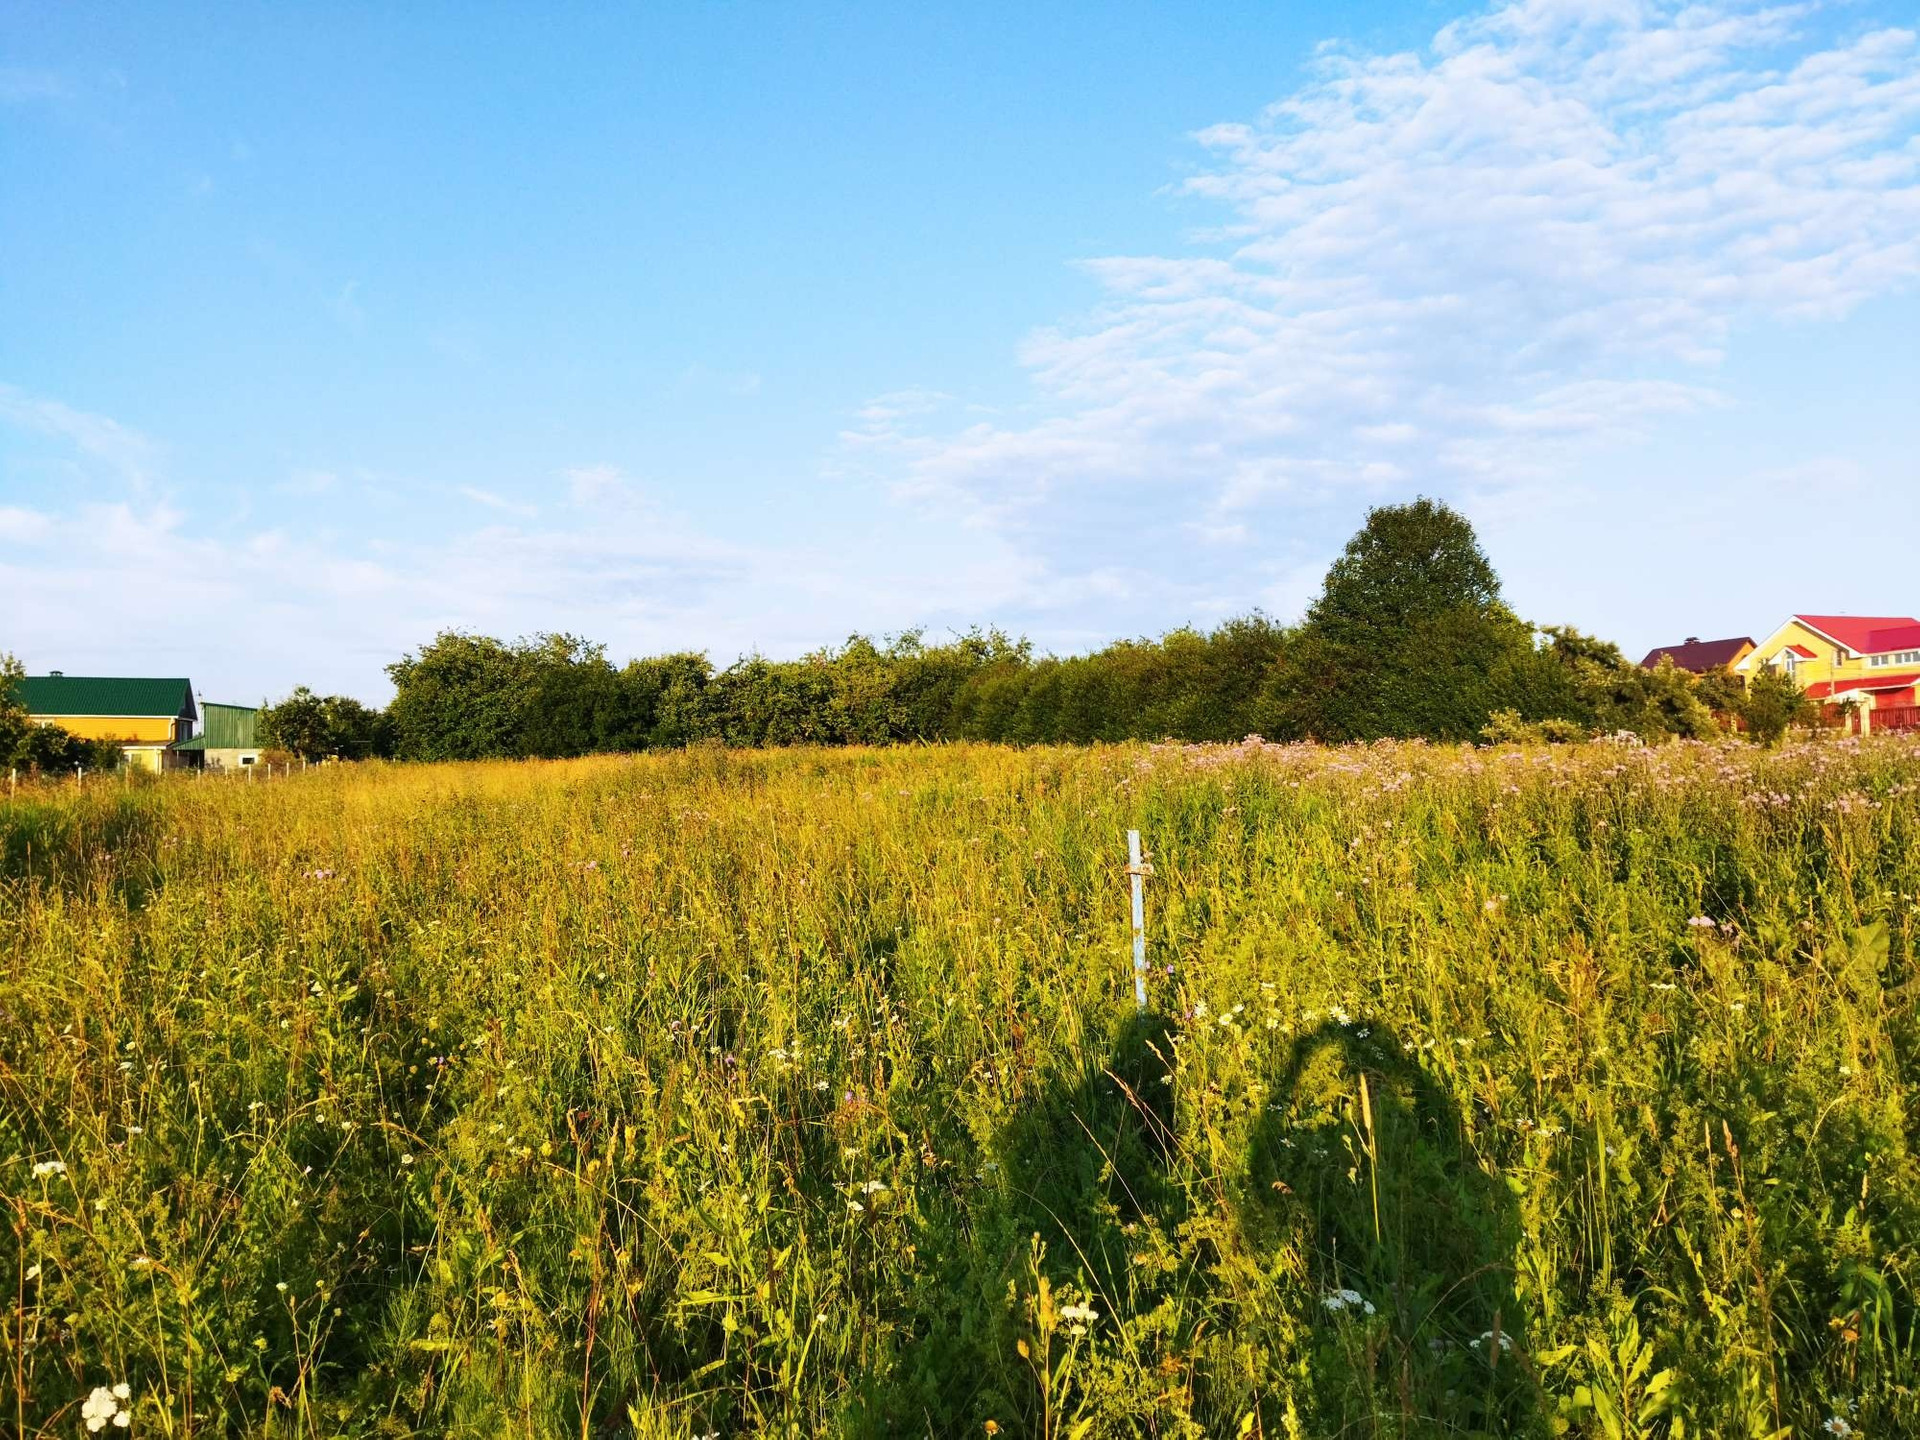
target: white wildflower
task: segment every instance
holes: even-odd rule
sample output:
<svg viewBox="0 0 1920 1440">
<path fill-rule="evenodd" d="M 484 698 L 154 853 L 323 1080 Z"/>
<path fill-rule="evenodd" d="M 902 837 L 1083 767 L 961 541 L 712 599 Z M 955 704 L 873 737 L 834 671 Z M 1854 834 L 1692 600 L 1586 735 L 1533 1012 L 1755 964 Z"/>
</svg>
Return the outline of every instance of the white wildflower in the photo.
<svg viewBox="0 0 1920 1440">
<path fill-rule="evenodd" d="M 63 1161 L 55 1160 L 36 1162 L 32 1168 L 33 1177 L 37 1179 L 45 1179 L 55 1175 L 64 1174 L 68 1168 Z"/>
<path fill-rule="evenodd" d="M 121 1402 L 130 1398 L 130 1387 L 123 1382 L 110 1387 L 96 1387 L 82 1404 L 81 1415 L 89 1432 L 99 1432 L 110 1424 L 123 1428 L 129 1425 L 130 1415 Z"/>
<path fill-rule="evenodd" d="M 1376 1313 L 1375 1306 L 1357 1291 L 1350 1289 L 1337 1289 L 1328 1293 L 1322 1300 L 1323 1306 L 1332 1312 L 1338 1314 L 1350 1309 L 1358 1310 L 1366 1316 L 1371 1316 Z"/>
<path fill-rule="evenodd" d="M 1061 1306 L 1060 1315 L 1069 1322 L 1069 1334 L 1076 1336 L 1086 1335 L 1089 1326 L 1099 1318 L 1096 1310 L 1089 1305 L 1078 1303 Z"/>
</svg>

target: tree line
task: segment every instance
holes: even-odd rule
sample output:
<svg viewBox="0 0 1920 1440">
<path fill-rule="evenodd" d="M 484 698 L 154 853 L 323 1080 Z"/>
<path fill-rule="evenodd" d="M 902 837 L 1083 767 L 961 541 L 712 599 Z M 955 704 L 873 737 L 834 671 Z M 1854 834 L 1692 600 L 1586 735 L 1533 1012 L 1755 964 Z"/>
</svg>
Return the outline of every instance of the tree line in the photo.
<svg viewBox="0 0 1920 1440">
<path fill-rule="evenodd" d="M 1301 623 L 1288 627 L 1256 613 L 1205 630 L 1186 628 L 1072 657 L 1038 656 L 1028 642 L 989 628 L 935 643 L 916 630 L 878 641 L 860 635 L 790 662 L 751 656 L 723 669 L 691 651 L 612 663 L 602 646 L 562 633 L 508 641 L 450 630 L 387 667 L 396 694 L 384 712 L 303 689 L 263 712 L 263 740 L 308 758 L 384 755 L 411 760 L 559 757 L 715 743 L 732 746 L 881 744 L 973 740 L 1028 744 L 1133 740 L 1237 741 L 1248 735 L 1329 742 L 1419 737 L 1437 741 L 1564 740 L 1624 731 L 1649 739 L 1717 735 L 1736 717 L 1754 738 L 1773 740 L 1812 711 L 1791 680 L 1765 672 L 1749 685 L 1725 672 L 1695 677 L 1665 661 L 1650 671 L 1630 662 L 1616 646 L 1564 626 L 1535 626 L 1513 613 L 1468 521 L 1444 504 L 1424 499 L 1374 509 L 1332 568 Z"/>
</svg>

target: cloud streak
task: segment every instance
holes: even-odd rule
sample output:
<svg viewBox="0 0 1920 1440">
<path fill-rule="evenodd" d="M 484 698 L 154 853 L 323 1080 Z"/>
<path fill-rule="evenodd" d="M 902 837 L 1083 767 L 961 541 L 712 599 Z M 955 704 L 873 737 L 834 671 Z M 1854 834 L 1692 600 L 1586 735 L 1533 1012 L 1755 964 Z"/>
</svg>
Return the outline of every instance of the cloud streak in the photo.
<svg viewBox="0 0 1920 1440">
<path fill-rule="evenodd" d="M 1423 52 L 1373 56 L 1327 47 L 1307 84 L 1252 122 L 1215 124 L 1195 136 L 1211 162 L 1178 190 L 1214 213 L 1190 254 L 1104 257 L 1086 263 L 1106 297 L 1081 323 L 1034 332 L 1021 351 L 1036 386 L 1037 419 L 946 428 L 903 420 L 887 406 L 852 437 L 865 459 L 894 465 L 904 494 L 955 505 L 1019 538 L 1054 566 L 1072 563 L 1072 514 L 1119 492 L 1151 527 L 1227 536 L 1257 517 L 1421 488 L 1487 499 L 1556 485 L 1582 457 L 1679 416 L 1725 403 L 1715 368 L 1745 326 L 1838 318 L 1920 276 L 1920 52 L 1912 31 L 1882 28 L 1821 46 L 1805 38 L 1806 8 L 1731 9 L 1531 0 L 1446 26 Z"/>
</svg>

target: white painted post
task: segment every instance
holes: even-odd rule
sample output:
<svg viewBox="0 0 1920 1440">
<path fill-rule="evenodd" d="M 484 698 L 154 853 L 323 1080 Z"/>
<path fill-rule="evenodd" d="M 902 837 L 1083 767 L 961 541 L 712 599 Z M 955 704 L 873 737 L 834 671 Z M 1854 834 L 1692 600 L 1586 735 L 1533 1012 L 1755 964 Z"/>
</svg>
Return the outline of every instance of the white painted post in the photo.
<svg viewBox="0 0 1920 1440">
<path fill-rule="evenodd" d="M 1128 872 L 1131 883 L 1131 910 L 1134 986 L 1137 1009 L 1145 1010 L 1146 1002 L 1146 978 L 1147 968 L 1145 951 L 1143 890 L 1143 877 L 1151 872 L 1151 865 L 1142 864 L 1140 837 L 1138 830 L 1128 830 L 1129 859 Z"/>
</svg>

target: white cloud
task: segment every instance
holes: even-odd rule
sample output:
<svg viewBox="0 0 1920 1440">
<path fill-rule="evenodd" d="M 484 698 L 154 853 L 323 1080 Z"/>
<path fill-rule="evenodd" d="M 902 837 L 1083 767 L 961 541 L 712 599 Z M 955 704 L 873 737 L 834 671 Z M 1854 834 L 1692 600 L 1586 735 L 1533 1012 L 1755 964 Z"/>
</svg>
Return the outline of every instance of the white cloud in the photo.
<svg viewBox="0 0 1920 1440">
<path fill-rule="evenodd" d="M 81 455 L 104 466 L 112 477 L 139 490 L 146 488 L 161 458 L 161 448 L 144 434 L 106 417 L 79 410 L 52 399 L 31 395 L 14 386 L 0 382 L 0 423 L 70 443 Z"/>
<path fill-rule="evenodd" d="M 42 544 L 52 533 L 53 521 L 43 513 L 21 507 L 0 506 L 0 540 L 25 545 Z"/>
<path fill-rule="evenodd" d="M 530 519 L 538 513 L 536 507 L 522 504 L 482 488 L 464 485 L 456 487 L 458 494 L 475 504 L 505 513 Z"/>
<path fill-rule="evenodd" d="M 252 526 L 241 516 L 224 532 L 148 496 L 38 508 L 0 505 L 0 648 L 18 651 L 30 667 L 131 674 L 165 664 L 189 673 L 210 698 L 253 699 L 304 683 L 380 699 L 385 664 L 450 627 L 509 636 L 560 628 L 607 642 L 616 656 L 709 648 L 721 665 L 750 650 L 790 656 L 858 629 L 879 633 L 913 623 L 963 623 L 977 617 L 980 597 L 1020 594 L 1039 579 L 1006 545 L 937 530 L 888 534 L 877 516 L 871 530 L 766 546 L 715 538 L 676 515 L 613 465 L 580 466 L 562 474 L 567 504 L 550 518 L 493 492 L 461 486 L 458 493 L 499 517 L 474 527 L 432 504 L 432 491 L 406 497 L 429 507 L 430 524 L 338 533 L 290 525 Z M 330 472 L 302 472 L 294 489 L 353 506 Z M 14 407 L 0 421 L 76 413 L 11 391 Z M 156 595 L 165 596 L 166 626 L 128 626 L 124 617 L 151 613 Z M 75 451 L 98 427 L 72 425 L 61 432 Z M 111 479 L 113 468 L 99 455 L 83 451 L 79 462 Z"/>
<path fill-rule="evenodd" d="M 1298 533 L 1331 507 L 1349 527 L 1357 503 L 1421 489 L 1484 505 L 1554 491 L 1595 454 L 1729 403 L 1720 362 L 1750 329 L 1784 321 L 1833 320 L 1920 277 L 1920 44 L 1904 29 L 1811 38 L 1834 18 L 1807 9 L 1526 0 L 1446 27 L 1424 52 L 1378 55 L 1327 47 L 1310 82 L 1250 123 L 1220 123 L 1196 134 L 1212 164 L 1179 188 L 1214 212 L 1190 254 L 1102 257 L 1085 266 L 1106 290 L 1102 305 L 1079 323 L 1037 330 L 1021 350 L 1036 386 L 1036 418 L 947 425 L 884 403 L 849 439 L 848 454 L 898 476 L 902 493 L 954 506 L 1013 537 L 1052 569 L 1084 562 L 1076 517 L 1119 502 L 1151 533 L 1178 529 L 1211 544 L 1228 525 L 1268 538 Z"/>
</svg>

